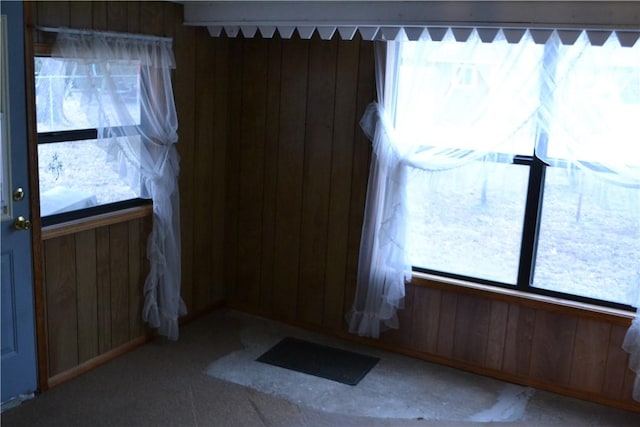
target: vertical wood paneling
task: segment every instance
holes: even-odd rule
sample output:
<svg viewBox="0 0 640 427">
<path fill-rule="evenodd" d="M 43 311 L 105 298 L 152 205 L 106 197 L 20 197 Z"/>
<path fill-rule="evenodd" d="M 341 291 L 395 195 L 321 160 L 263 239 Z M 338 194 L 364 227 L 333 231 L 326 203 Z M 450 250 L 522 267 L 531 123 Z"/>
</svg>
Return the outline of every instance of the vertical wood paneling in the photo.
<svg viewBox="0 0 640 427">
<path fill-rule="evenodd" d="M 353 42 L 323 41 L 316 37 L 310 41 L 298 40 L 229 39 L 228 127 L 226 150 L 225 236 L 224 255 L 226 287 L 232 300 L 245 307 L 318 325 L 326 324 L 328 318 L 337 327 L 342 327 L 347 304 L 351 303 L 354 284 L 345 284 L 355 276 L 371 143 L 363 137 L 356 122 L 373 96 L 373 51 L 370 44 L 362 46 L 359 40 Z M 357 159 L 354 153 L 354 139 L 356 131 L 361 145 Z M 210 80 L 221 80 L 210 75 Z"/>
<path fill-rule="evenodd" d="M 491 311 L 487 341 L 487 349 L 486 353 L 485 366 L 491 369 L 500 370 L 502 366 L 505 345 L 506 333 L 506 328 L 508 321 L 509 305 L 501 301 L 491 301 Z"/>
<path fill-rule="evenodd" d="M 49 373 L 55 375 L 78 364 L 78 338 L 76 309 L 77 305 L 76 263 L 75 242 L 73 236 L 65 236 L 46 243 L 45 251 L 48 255 L 45 259 L 45 277 L 47 312 L 47 321 L 49 356 Z"/>
<path fill-rule="evenodd" d="M 46 270 L 48 354 L 51 376 L 61 373 L 143 335 L 144 331 L 141 318 L 143 284 L 148 267 L 145 257 L 145 246 L 151 220 L 147 218 L 129 221 L 52 239 L 45 241 L 44 256 Z"/>
<path fill-rule="evenodd" d="M 38 25 L 43 26 L 69 26 L 70 22 L 70 6 L 68 1 L 41 1 L 36 3 Z"/>
<path fill-rule="evenodd" d="M 266 119 L 264 153 L 264 184 L 262 214 L 262 247 L 260 289 L 260 310 L 268 313 L 272 308 L 273 294 L 273 273 L 274 253 L 277 186 L 278 159 L 279 141 L 279 127 L 282 49 L 282 43 L 280 37 L 269 40 L 268 71 L 267 82 Z"/>
<path fill-rule="evenodd" d="M 111 295 L 110 246 L 109 231 L 107 226 L 96 229 L 97 288 L 98 308 L 98 341 L 100 354 L 111 349 Z"/>
<path fill-rule="evenodd" d="M 127 15 L 126 19 L 127 25 L 127 31 L 130 33 L 140 33 L 140 2 L 127 2 Z"/>
<path fill-rule="evenodd" d="M 608 347 L 611 331 L 611 326 L 603 322 L 587 319 L 579 319 L 577 323 L 577 328 L 575 336 L 575 345 L 573 351 L 573 356 L 570 383 L 574 387 L 596 393 L 601 391 L 603 384 Z"/>
<path fill-rule="evenodd" d="M 228 100 L 230 91 L 228 83 L 229 75 L 229 45 L 227 39 L 213 39 L 213 46 L 215 50 L 215 77 L 213 97 L 214 101 L 213 134 L 213 150 L 214 155 L 211 171 L 211 180 L 213 187 L 210 195 L 213 204 L 211 215 L 213 238 L 212 250 L 210 257 L 212 268 L 212 280 L 209 304 L 221 302 L 224 298 L 226 290 L 224 277 L 225 271 L 225 239 L 226 227 L 225 218 L 226 212 L 225 207 L 226 187 L 225 183 L 228 133 Z"/>
<path fill-rule="evenodd" d="M 107 27 L 109 31 L 120 32 L 128 32 L 128 6 L 126 2 L 116 1 L 111 1 L 107 3 Z"/>
<path fill-rule="evenodd" d="M 530 371 L 530 360 L 532 351 L 533 331 L 536 316 L 536 312 L 533 308 L 524 307 L 514 304 L 510 304 L 506 330 L 506 337 L 503 364 L 503 370 L 506 372 L 524 375 L 528 375 Z"/>
<path fill-rule="evenodd" d="M 537 311 L 533 337 L 536 347 L 536 351 L 532 352 L 530 374 L 537 378 L 546 379 L 564 385 L 569 383 L 577 321 L 574 317 L 542 311 Z"/>
<path fill-rule="evenodd" d="M 429 353 L 437 353 L 437 348 L 441 301 L 441 291 L 418 286 L 416 286 L 414 292 L 413 328 L 412 333 L 412 347 Z"/>
<path fill-rule="evenodd" d="M 300 255 L 298 289 L 298 317 L 304 321 L 315 324 L 322 324 L 324 301 L 324 287 L 327 261 L 326 256 L 330 186 L 333 129 L 336 83 L 335 78 L 337 46 L 336 41 L 322 41 L 316 34 L 311 41 L 309 47 L 308 83 L 304 153 Z"/>
<path fill-rule="evenodd" d="M 211 219 L 212 202 L 208 194 L 211 189 L 211 177 L 210 166 L 212 162 L 214 141 L 212 137 L 212 120 L 210 115 L 213 108 L 213 85 L 205 83 L 210 79 L 215 79 L 215 56 L 211 54 L 211 39 L 200 30 L 196 42 L 196 66 L 195 71 L 197 96 L 191 101 L 195 104 L 196 119 L 195 152 L 197 152 L 194 167 L 194 181 L 197 200 L 191 212 L 187 211 L 184 215 L 191 215 L 194 226 L 198 231 L 194 233 L 193 299 L 193 310 L 197 312 L 208 305 L 212 272 L 210 257 L 213 241 Z"/>
<path fill-rule="evenodd" d="M 110 270 L 111 322 L 111 347 L 114 348 L 129 341 L 129 278 L 128 223 L 120 223 L 109 226 L 110 262 Z"/>
<path fill-rule="evenodd" d="M 175 25 L 176 17 L 182 16 L 182 7 L 175 2 L 169 2 L 163 1 L 161 3 L 163 18 L 163 36 L 168 37 L 175 38 L 176 34 L 176 29 Z"/>
<path fill-rule="evenodd" d="M 108 18 L 107 9 L 107 1 L 92 1 L 92 24 L 91 29 L 96 30 L 107 31 L 108 29 L 107 16 Z"/>
<path fill-rule="evenodd" d="M 344 183 L 350 182 L 353 153 L 354 129 L 357 94 L 358 64 L 358 44 L 347 41 L 337 40 L 337 56 L 335 94 L 336 98 L 333 113 L 334 122 L 329 197 L 327 243 L 327 263 L 324 290 L 323 324 L 339 330 L 344 323 L 345 306 L 344 295 L 348 249 L 348 241 L 345 237 L 349 231 L 349 203 L 351 195 L 351 186 Z"/>
<path fill-rule="evenodd" d="M 297 311 L 297 289 L 298 285 L 302 192 L 306 107 L 308 50 L 308 44 L 300 39 L 294 38 L 282 42 L 282 71 L 280 115 L 279 120 L 280 136 L 278 156 L 278 165 L 276 225 L 276 237 L 274 253 L 274 293 L 276 297 L 273 304 L 276 314 L 291 319 L 295 318 Z"/>
<path fill-rule="evenodd" d="M 611 329 L 610 339 L 607 348 L 607 357 L 604 375 L 604 381 L 602 391 L 604 395 L 615 399 L 622 398 L 627 398 L 631 395 L 623 395 L 623 389 L 624 381 L 628 370 L 628 354 L 623 351 L 621 347 L 626 333 L 626 328 L 615 325 Z"/>
<path fill-rule="evenodd" d="M 145 249 L 145 235 L 143 231 L 143 219 L 138 219 L 128 222 L 128 251 L 129 257 L 128 280 L 128 301 L 129 339 L 133 339 L 144 334 L 142 319 L 141 315 L 143 306 L 143 298 L 145 274 L 145 268 L 143 270 Z"/>
<path fill-rule="evenodd" d="M 98 337 L 98 323 L 96 245 L 96 237 L 94 229 L 75 234 L 75 254 L 77 278 L 77 314 L 78 336 L 78 362 L 83 363 L 99 354 Z"/>
<path fill-rule="evenodd" d="M 237 249 L 238 263 L 243 267 L 238 269 L 238 283 L 243 285 L 237 287 L 235 298 L 255 306 L 259 305 L 260 291 L 260 274 L 262 251 L 262 213 L 260 208 L 263 204 L 264 146 L 266 121 L 267 71 L 265 65 L 268 60 L 267 41 L 258 38 L 243 41 L 243 61 L 241 91 L 240 136 L 239 141 L 240 149 L 239 156 L 240 166 L 239 170 L 238 234 Z"/>
<path fill-rule="evenodd" d="M 225 201 L 225 231 L 224 235 L 225 243 L 225 276 L 227 297 L 236 295 L 237 279 L 237 270 L 243 267 L 238 262 L 238 223 L 237 216 L 239 200 L 239 176 L 240 166 L 239 162 L 240 150 L 238 142 L 241 132 L 239 118 L 242 98 L 238 95 L 242 93 L 241 80 L 243 66 L 242 61 L 243 39 L 229 40 L 228 54 L 229 58 L 229 69 L 233 71 L 228 74 L 229 97 L 228 102 L 228 140 L 225 163 L 226 194 Z"/>
<path fill-rule="evenodd" d="M 491 310 L 491 301 L 468 295 L 460 295 L 457 299 L 455 324 L 456 323 L 453 352 L 453 357 L 457 359 L 476 364 L 480 364 L 484 362 L 486 355 L 487 337 L 489 329 Z"/>
<path fill-rule="evenodd" d="M 70 3 L 70 25 L 72 28 L 87 29 L 91 28 L 93 24 L 92 2 L 88 1 L 74 1 Z"/>
<path fill-rule="evenodd" d="M 164 13 L 163 2 L 153 1 L 144 1 L 140 3 L 140 31 L 143 33 L 164 36 Z"/>
<path fill-rule="evenodd" d="M 439 323 L 438 338 L 436 351 L 439 355 L 452 358 L 456 325 L 456 321 L 457 301 L 458 297 L 456 294 L 448 292 L 443 292 L 441 296 L 441 303 Z"/>
</svg>

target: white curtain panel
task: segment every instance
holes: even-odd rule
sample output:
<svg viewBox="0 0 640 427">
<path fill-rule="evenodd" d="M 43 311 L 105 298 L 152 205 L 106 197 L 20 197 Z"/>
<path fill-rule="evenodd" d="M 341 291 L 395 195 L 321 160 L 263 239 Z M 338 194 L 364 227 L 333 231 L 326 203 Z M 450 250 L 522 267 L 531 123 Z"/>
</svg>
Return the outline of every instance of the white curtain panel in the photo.
<svg viewBox="0 0 640 427">
<path fill-rule="evenodd" d="M 500 151 L 516 153 L 509 146 L 527 138 L 534 140 L 536 111 L 539 104 L 537 79 L 532 77 L 538 70 L 542 49 L 527 49 L 536 46 L 527 33 L 520 43 L 512 44 L 500 33 L 493 43 L 483 43 L 474 30 L 466 42 L 457 42 L 450 31 L 441 41 L 397 42 L 378 43 L 377 53 L 378 101 L 368 107 L 360 123 L 364 131 L 374 142 L 361 244 L 355 301 L 348 316 L 350 331 L 363 336 L 378 337 L 381 330 L 398 327 L 396 310 L 403 306 L 405 280 L 411 279 L 411 268 L 406 249 L 407 213 L 407 175 L 417 170 L 430 171 L 446 170 L 458 167 Z M 459 58 L 469 58 L 469 64 L 484 63 L 480 71 L 488 84 L 486 93 L 462 103 L 453 97 L 448 83 L 439 82 L 434 67 L 455 67 L 464 73 L 466 63 Z"/>
<path fill-rule="evenodd" d="M 612 32 L 597 40 L 584 31 L 569 40 L 564 33 L 554 31 L 541 37 L 527 29 L 517 40 L 500 30 L 492 41 L 482 39 L 474 29 L 465 41 L 458 41 L 449 29 L 441 40 L 378 42 L 376 67 L 379 100 L 368 107 L 361 121 L 362 128 L 372 141 L 373 151 L 367 194 L 355 299 L 348 318 L 350 332 L 377 338 L 385 328 L 398 328 L 397 310 L 403 307 L 405 282 L 411 278 L 411 264 L 407 256 L 407 177 L 417 173 L 437 176 L 439 171 L 451 170 L 479 161 L 488 164 L 498 156 L 534 153 L 552 168 L 559 168 L 570 178 L 587 180 L 605 204 L 610 185 L 625 189 L 624 209 L 640 212 L 640 61 L 640 43 L 629 45 Z M 631 253 L 626 260 L 638 273 L 633 275 L 620 302 L 636 307 L 640 304 L 640 261 Z M 640 374 L 640 321 L 636 318 L 625 339 L 624 348 L 631 353 L 630 368 Z M 483 82 L 484 91 L 469 91 L 463 101 L 452 87 L 476 83 L 476 78 Z M 450 69 L 448 80 L 443 82 L 437 67 Z M 640 382 L 636 381 L 634 398 L 640 401 Z M 634 230 L 640 229 L 639 213 L 631 225 Z"/>
<path fill-rule="evenodd" d="M 85 89 L 86 103 L 83 111 L 89 123 L 98 129 L 98 140 L 120 176 L 141 193 L 141 197 L 153 199 L 153 227 L 148 241 L 147 254 L 150 264 L 150 272 L 145 281 L 143 319 L 160 334 L 174 340 L 178 338 L 178 317 L 186 313 L 186 308 L 180 295 L 181 277 L 180 221 L 178 184 L 179 158 L 175 145 L 178 141 L 177 130 L 178 126 L 170 75 L 175 66 L 171 39 L 99 32 L 59 31 L 52 55 L 62 57 L 75 77 L 81 76 L 89 83 Z M 139 68 L 139 92 L 123 86 L 119 74 L 123 67 Z"/>
</svg>

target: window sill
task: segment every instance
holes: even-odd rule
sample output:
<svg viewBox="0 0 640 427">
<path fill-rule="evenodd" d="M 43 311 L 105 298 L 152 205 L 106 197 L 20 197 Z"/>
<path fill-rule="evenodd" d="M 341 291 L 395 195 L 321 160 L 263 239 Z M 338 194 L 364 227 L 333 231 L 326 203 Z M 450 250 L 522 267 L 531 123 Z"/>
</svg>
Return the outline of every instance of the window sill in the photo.
<svg viewBox="0 0 640 427">
<path fill-rule="evenodd" d="M 42 240 L 50 239 L 76 233 L 109 225 L 128 221 L 134 219 L 151 216 L 153 213 L 153 207 L 151 203 L 146 205 L 139 206 L 115 211 L 66 222 L 56 224 L 48 226 L 42 227 Z"/>
<path fill-rule="evenodd" d="M 628 327 L 637 314 L 633 312 L 564 299 L 519 291 L 514 289 L 507 289 L 494 286 L 479 284 L 462 280 L 448 278 L 425 273 L 413 272 L 411 283 L 415 286 L 425 287 L 458 293 L 469 294 L 489 299 L 512 303 L 528 307 L 567 315 L 604 321 Z"/>
</svg>

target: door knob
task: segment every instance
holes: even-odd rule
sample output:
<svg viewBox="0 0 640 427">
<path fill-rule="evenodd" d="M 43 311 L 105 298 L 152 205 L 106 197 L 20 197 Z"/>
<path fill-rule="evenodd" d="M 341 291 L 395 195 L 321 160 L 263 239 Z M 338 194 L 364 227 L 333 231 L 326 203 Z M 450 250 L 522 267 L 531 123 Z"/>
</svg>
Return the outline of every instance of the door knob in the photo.
<svg viewBox="0 0 640 427">
<path fill-rule="evenodd" d="M 22 216 L 19 216 L 15 219 L 14 224 L 14 228 L 18 230 L 30 230 L 32 225 L 30 221 Z"/>
</svg>

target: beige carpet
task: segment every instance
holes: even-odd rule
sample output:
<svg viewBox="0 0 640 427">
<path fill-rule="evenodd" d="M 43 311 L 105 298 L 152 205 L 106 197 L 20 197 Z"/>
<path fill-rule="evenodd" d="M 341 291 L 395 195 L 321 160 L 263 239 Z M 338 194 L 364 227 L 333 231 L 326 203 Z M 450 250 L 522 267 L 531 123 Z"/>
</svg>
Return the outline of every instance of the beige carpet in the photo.
<svg viewBox="0 0 640 427">
<path fill-rule="evenodd" d="M 640 415 L 518 386 L 408 358 L 329 339 L 277 323 L 231 311 L 221 309 L 182 328 L 180 340 L 174 343 L 158 339 L 128 354 L 3 413 L 1 417 L 2 426 L 317 426 L 430 426 L 487 425 L 510 426 L 522 425 L 595 426 L 640 426 Z M 353 387 L 255 362 L 254 358 L 284 335 L 299 337 L 338 347 L 376 355 L 382 360 L 357 386 Z"/>
</svg>

